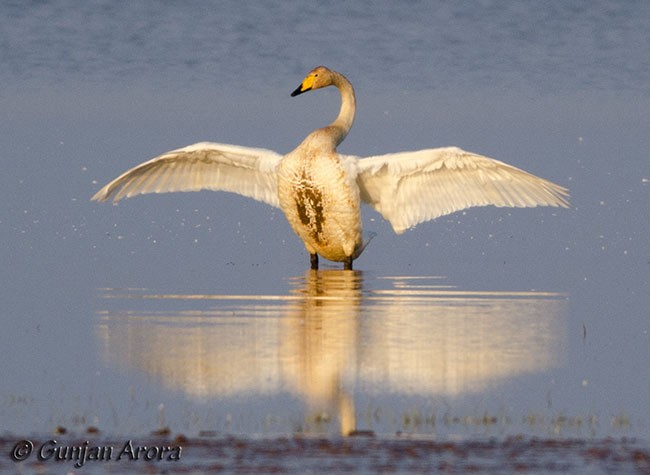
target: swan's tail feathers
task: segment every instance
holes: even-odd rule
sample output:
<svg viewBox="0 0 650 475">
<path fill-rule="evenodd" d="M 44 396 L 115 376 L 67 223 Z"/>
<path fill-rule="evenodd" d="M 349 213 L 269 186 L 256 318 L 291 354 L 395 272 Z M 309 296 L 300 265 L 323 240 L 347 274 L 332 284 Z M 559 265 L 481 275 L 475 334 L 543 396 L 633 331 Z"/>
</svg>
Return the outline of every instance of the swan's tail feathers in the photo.
<svg viewBox="0 0 650 475">
<path fill-rule="evenodd" d="M 370 242 L 376 235 L 376 233 L 374 232 L 369 232 L 364 238 L 364 239 L 361 246 L 354 251 L 356 252 L 352 255 L 353 259 L 357 259 L 362 253 Z"/>
</svg>

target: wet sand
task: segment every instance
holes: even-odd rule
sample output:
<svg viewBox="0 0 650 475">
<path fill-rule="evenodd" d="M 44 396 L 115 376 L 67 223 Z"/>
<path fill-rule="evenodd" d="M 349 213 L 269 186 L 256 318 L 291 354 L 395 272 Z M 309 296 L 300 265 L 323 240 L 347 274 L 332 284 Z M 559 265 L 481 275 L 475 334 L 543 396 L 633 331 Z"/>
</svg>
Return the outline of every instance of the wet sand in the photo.
<svg viewBox="0 0 650 475">
<path fill-rule="evenodd" d="M 93 434 L 32 437 L 33 450 L 27 455 L 19 437 L 4 437 L 0 439 L 0 450 L 5 455 L 0 461 L 0 472 L 32 473 L 219 473 L 224 472 L 247 473 L 324 473 L 328 472 L 381 473 L 618 473 L 650 473 L 650 450 L 646 444 L 634 439 L 543 439 L 523 437 L 453 441 L 398 438 L 384 439 L 365 432 L 346 438 L 283 437 L 262 439 L 212 436 L 188 438 L 181 435 L 173 437 L 152 436 L 138 439 L 103 438 Z M 112 448 L 111 453 L 99 452 L 99 448 Z"/>
</svg>

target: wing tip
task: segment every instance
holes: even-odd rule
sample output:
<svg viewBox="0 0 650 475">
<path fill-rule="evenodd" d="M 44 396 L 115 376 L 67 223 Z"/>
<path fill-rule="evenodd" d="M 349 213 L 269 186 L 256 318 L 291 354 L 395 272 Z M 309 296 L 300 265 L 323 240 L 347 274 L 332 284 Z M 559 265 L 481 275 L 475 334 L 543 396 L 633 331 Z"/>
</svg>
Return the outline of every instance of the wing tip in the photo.
<svg viewBox="0 0 650 475">
<path fill-rule="evenodd" d="M 103 189 L 95 193 L 90 199 L 90 201 L 103 202 L 107 201 L 108 197 L 108 195 L 104 193 Z"/>
<path fill-rule="evenodd" d="M 90 201 L 100 202 L 104 202 L 108 201 L 114 193 L 114 189 L 110 189 L 110 185 L 107 185 L 95 193 L 90 199 Z M 113 198 L 113 202 L 117 202 L 119 199 L 119 194 L 116 194 Z"/>
</svg>

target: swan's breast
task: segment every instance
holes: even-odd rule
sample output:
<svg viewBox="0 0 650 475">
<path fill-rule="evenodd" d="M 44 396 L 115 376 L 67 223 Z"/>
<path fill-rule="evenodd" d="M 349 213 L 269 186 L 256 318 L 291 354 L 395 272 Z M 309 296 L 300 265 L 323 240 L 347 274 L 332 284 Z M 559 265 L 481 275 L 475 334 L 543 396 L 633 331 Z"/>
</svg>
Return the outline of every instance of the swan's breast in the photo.
<svg viewBox="0 0 650 475">
<path fill-rule="evenodd" d="M 281 206 L 291 226 L 303 241 L 309 253 L 317 253 L 330 260 L 342 260 L 352 255 L 361 242 L 361 229 L 359 195 L 358 189 L 352 186 L 353 182 L 336 155 L 323 155 L 312 157 L 292 153 L 285 157 L 279 167 L 278 180 L 278 189 Z"/>
</svg>

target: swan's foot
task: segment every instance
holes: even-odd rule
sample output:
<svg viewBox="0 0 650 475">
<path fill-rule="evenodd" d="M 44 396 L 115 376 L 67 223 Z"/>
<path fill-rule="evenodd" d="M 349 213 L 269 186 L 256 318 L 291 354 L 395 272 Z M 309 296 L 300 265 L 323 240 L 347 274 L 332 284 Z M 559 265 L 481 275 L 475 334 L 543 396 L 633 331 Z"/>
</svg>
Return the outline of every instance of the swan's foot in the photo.
<svg viewBox="0 0 650 475">
<path fill-rule="evenodd" d="M 349 257 L 344 260 L 344 270 L 352 270 L 353 268 L 352 264 L 353 260 L 353 258 L 351 257 Z"/>
<path fill-rule="evenodd" d="M 314 254 L 310 254 L 310 259 L 311 269 L 314 270 L 318 270 L 319 265 L 319 261 L 318 256 L 315 252 Z"/>
</svg>

